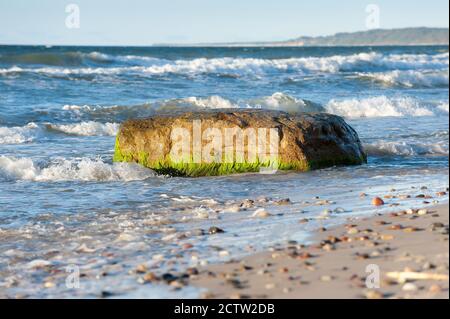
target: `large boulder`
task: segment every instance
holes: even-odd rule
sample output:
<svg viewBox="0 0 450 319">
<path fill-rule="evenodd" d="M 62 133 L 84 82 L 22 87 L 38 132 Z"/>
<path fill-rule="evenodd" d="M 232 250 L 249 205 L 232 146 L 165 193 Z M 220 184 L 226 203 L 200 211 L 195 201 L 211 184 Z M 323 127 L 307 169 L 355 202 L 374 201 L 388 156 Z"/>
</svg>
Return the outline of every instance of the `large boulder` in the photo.
<svg viewBox="0 0 450 319">
<path fill-rule="evenodd" d="M 181 114 L 159 115 L 144 119 L 128 120 L 122 124 L 116 139 L 114 162 L 136 162 L 163 174 L 186 176 L 206 176 L 248 172 L 279 170 L 289 170 L 306 171 L 338 165 L 358 165 L 366 162 L 366 157 L 357 134 L 341 117 L 324 113 L 302 113 L 293 115 L 283 112 L 263 110 L 250 110 L 223 109 L 207 111 L 191 112 Z"/>
</svg>

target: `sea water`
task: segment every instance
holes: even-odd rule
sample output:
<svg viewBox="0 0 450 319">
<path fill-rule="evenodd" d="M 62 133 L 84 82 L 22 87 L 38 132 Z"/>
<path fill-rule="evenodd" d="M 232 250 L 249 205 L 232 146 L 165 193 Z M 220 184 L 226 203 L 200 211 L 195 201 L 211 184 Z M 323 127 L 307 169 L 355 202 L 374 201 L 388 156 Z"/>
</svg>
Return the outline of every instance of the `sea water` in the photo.
<svg viewBox="0 0 450 319">
<path fill-rule="evenodd" d="M 134 269 L 142 263 L 157 274 L 181 271 L 187 267 L 221 262 L 290 242 L 307 243 L 318 228 L 344 222 L 349 217 L 424 206 L 424 199 L 415 197 L 421 194 L 434 196 L 432 200 L 447 201 L 447 196 L 437 198 L 435 193 L 448 188 L 449 116 L 449 47 L 265 48 L 214 48 L 50 47 L 0 46 L 0 297 L 99 297 L 106 291 L 115 297 L 197 297 L 198 290 L 190 288 L 176 290 L 163 286 L 142 284 Z M 368 156 L 368 164 L 354 167 L 336 167 L 304 173 L 250 174 L 217 177 L 185 178 L 162 176 L 136 164 L 112 163 L 115 137 L 121 122 L 130 118 L 146 117 L 170 109 L 217 109 L 222 108 L 256 108 L 282 110 L 292 112 L 311 111 L 328 112 L 342 116 L 358 132 Z M 373 208 L 370 203 L 372 196 L 395 195 L 383 208 Z M 271 217 L 263 219 L 252 216 L 258 207 L 267 210 Z M 65 282 L 70 274 L 79 274 L 79 286 Z M 254 201 L 253 206 L 243 210 L 236 209 L 246 198 Z M 224 233 L 209 236 L 208 229 L 213 226 L 220 227 Z M 278 206 L 276 200 L 290 198 L 292 205 Z M 301 224 L 298 220 L 309 218 L 309 223 Z"/>
</svg>

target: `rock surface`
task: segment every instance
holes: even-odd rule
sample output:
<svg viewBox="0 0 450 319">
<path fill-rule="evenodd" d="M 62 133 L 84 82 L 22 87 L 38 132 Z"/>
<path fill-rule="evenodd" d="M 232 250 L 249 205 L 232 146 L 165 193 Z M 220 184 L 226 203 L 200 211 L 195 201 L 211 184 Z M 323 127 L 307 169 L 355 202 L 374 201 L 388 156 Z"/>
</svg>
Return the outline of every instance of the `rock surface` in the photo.
<svg viewBox="0 0 450 319">
<path fill-rule="evenodd" d="M 207 176 L 259 171 L 266 166 L 272 169 L 305 171 L 339 165 L 358 165 L 366 162 L 366 157 L 357 134 L 341 117 L 323 113 L 304 113 L 292 115 L 284 112 L 261 110 L 217 110 L 166 115 L 160 115 L 144 119 L 128 120 L 122 124 L 116 139 L 114 162 L 136 162 L 164 174 L 184 176 Z M 239 140 L 243 148 L 236 147 Z M 173 134 L 181 130 L 184 134 Z M 231 132 L 236 135 L 229 137 Z"/>
</svg>

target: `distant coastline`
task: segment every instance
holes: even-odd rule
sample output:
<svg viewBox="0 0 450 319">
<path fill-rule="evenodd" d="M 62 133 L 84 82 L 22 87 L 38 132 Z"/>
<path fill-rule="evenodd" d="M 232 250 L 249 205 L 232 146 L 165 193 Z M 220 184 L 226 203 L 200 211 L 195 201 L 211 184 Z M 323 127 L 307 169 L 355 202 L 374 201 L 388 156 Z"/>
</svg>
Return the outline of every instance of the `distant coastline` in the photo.
<svg viewBox="0 0 450 319">
<path fill-rule="evenodd" d="M 227 42 L 205 43 L 159 43 L 136 45 L 111 45 L 105 44 L 99 45 L 61 44 L 25 44 L 21 43 L 11 44 L 5 44 L 0 42 L 0 46 L 9 47 L 13 46 L 36 47 L 44 46 L 49 48 L 56 47 L 93 47 L 97 46 L 106 47 L 127 47 L 131 48 L 138 47 L 174 47 L 187 48 L 214 47 L 218 48 L 237 47 L 364 47 L 371 46 L 375 47 L 416 46 L 449 46 L 449 28 L 414 27 L 409 28 L 391 29 L 380 29 L 364 31 L 337 33 L 333 35 L 312 37 L 308 36 L 303 36 L 293 39 L 278 41 Z"/>
<path fill-rule="evenodd" d="M 243 42 L 221 43 L 174 44 L 162 43 L 155 44 L 152 46 L 169 47 L 262 47 L 339 47 L 362 46 L 420 46 L 449 45 L 449 28 L 413 27 L 411 28 L 389 29 L 381 29 L 344 33 L 337 33 L 333 35 L 313 37 L 305 36 L 293 39 L 283 41 L 263 42 Z"/>
</svg>

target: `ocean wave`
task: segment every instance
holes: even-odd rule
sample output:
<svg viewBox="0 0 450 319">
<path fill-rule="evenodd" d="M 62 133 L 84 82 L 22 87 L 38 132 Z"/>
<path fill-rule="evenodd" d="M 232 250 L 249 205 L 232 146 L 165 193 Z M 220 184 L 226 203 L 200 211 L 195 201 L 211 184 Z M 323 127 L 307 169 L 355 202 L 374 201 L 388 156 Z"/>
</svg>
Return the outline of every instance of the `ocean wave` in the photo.
<svg viewBox="0 0 450 319">
<path fill-rule="evenodd" d="M 107 105 L 103 106 L 99 105 L 64 105 L 61 110 L 71 112 L 71 119 L 74 116 L 81 120 L 119 122 L 123 121 L 130 118 L 141 117 L 147 117 L 155 114 L 158 109 L 158 105 L 147 103 L 142 104 L 132 105 Z M 178 106 L 173 107 L 176 109 L 182 108 Z M 167 106 L 168 110 L 171 107 Z"/>
<path fill-rule="evenodd" d="M 401 141 L 378 141 L 373 143 L 364 145 L 364 148 L 369 155 L 376 156 L 390 156 L 394 155 L 401 156 L 419 156 L 432 155 L 449 156 L 449 149 L 448 142 L 424 143 Z"/>
<path fill-rule="evenodd" d="M 33 68 L 23 68 L 18 66 L 14 66 L 8 69 L 0 69 L 0 74 L 7 75 L 13 75 L 23 73 L 32 73 L 48 75 L 64 76 L 71 75 L 108 75 L 115 74 L 124 73 L 128 71 L 138 70 L 142 68 L 136 67 L 129 68 L 125 67 L 116 67 L 108 68 L 100 67 L 70 68 L 51 67 Z"/>
<path fill-rule="evenodd" d="M 36 73 L 52 75 L 101 75 L 120 74 L 125 73 L 129 74 L 150 75 L 175 74 L 187 75 L 206 74 L 251 75 L 265 74 L 276 71 L 281 72 L 288 72 L 300 74 L 307 74 L 319 72 L 326 73 L 352 72 L 367 72 L 367 70 L 386 70 L 447 69 L 449 65 L 449 53 L 431 55 L 419 54 L 385 55 L 378 53 L 362 53 L 351 55 L 339 55 L 324 57 L 308 57 L 281 59 L 239 58 L 224 57 L 220 58 L 199 58 L 188 60 L 177 60 L 173 61 L 149 57 L 129 56 L 110 56 L 95 52 L 88 54 L 97 61 L 115 61 L 128 62 L 126 66 L 102 67 L 91 67 L 69 68 L 59 67 L 25 68 L 14 66 L 8 69 L 0 69 L 0 74 L 4 75 L 22 73 Z"/>
<path fill-rule="evenodd" d="M 156 176 L 154 172 L 137 164 L 129 163 L 117 163 L 109 164 L 104 162 L 100 159 L 91 159 L 87 158 L 75 159 L 58 159 L 51 161 L 48 165 L 41 167 L 29 158 L 19 158 L 4 156 L 0 156 L 0 179 L 12 181 L 19 180 L 42 181 L 123 181 L 144 180 Z"/>
<path fill-rule="evenodd" d="M 358 73 L 359 77 L 364 78 L 370 79 L 390 85 L 396 85 L 408 87 L 444 87 L 449 85 L 449 73 L 448 69 L 444 70 L 427 70 L 421 71 L 409 70 L 403 71 L 397 70 L 388 72 L 374 73 Z"/>
<path fill-rule="evenodd" d="M 227 99 L 220 96 L 214 95 L 216 96 L 204 97 L 190 97 L 179 99 L 175 99 L 167 100 L 159 104 L 154 105 L 160 109 L 165 109 L 175 107 L 182 108 L 180 109 L 194 107 L 192 108 L 215 109 L 236 108 L 240 107 L 237 104 Z"/>
<path fill-rule="evenodd" d="M 71 124 L 47 124 L 47 128 L 53 130 L 61 132 L 67 134 L 71 135 L 86 136 L 115 136 L 119 130 L 120 124 L 116 123 L 101 123 L 93 121 L 84 122 Z"/>
<path fill-rule="evenodd" d="M 103 106 L 75 105 L 65 105 L 63 110 L 72 112 L 81 117 L 106 118 L 113 121 L 120 121 L 130 117 L 150 116 L 159 112 L 183 110 L 241 108 L 249 108 L 279 110 L 292 113 L 311 112 L 326 112 L 350 118 L 371 117 L 385 117 L 426 116 L 448 115 L 448 102 L 442 102 L 435 104 L 421 102 L 411 97 L 394 97 L 378 96 L 360 99 L 355 98 L 340 100 L 333 99 L 323 106 L 317 103 L 304 99 L 298 98 L 282 92 L 277 92 L 271 95 L 259 98 L 236 100 L 228 99 L 220 96 L 198 97 L 191 97 L 176 99 L 171 99 L 144 104 L 127 106 L 123 105 Z M 112 133 L 114 129 L 107 130 Z M 102 128 L 97 131 L 106 130 Z"/>
<path fill-rule="evenodd" d="M 37 136 L 40 132 L 40 129 L 38 125 L 34 123 L 30 123 L 26 125 L 21 127 L 0 127 L 0 144 L 19 144 L 31 142 L 35 140 Z"/>
<path fill-rule="evenodd" d="M 248 107 L 265 109 L 278 110 L 289 112 L 297 113 L 304 112 L 323 112 L 324 108 L 319 104 L 311 101 L 298 98 L 289 95 L 281 92 L 277 92 L 272 95 L 258 99 L 251 100 L 246 103 Z"/>
<path fill-rule="evenodd" d="M 66 105 L 62 107 L 63 110 L 71 112 L 81 117 L 87 115 L 98 117 L 118 118 L 123 119 L 132 116 L 142 116 L 149 115 L 159 112 L 179 110 L 212 109 L 245 108 L 270 109 L 296 113 L 297 112 L 323 112 L 324 108 L 319 104 L 308 100 L 297 98 L 281 92 L 277 92 L 272 95 L 253 99 L 235 101 L 216 95 L 204 97 L 190 97 L 175 99 L 170 99 L 143 104 L 127 106 L 123 105 L 101 106 L 79 105 Z"/>
<path fill-rule="evenodd" d="M 61 66 L 69 66 L 73 67 L 86 65 L 90 63 L 99 63 L 103 64 L 107 62 L 114 62 L 114 56 L 94 51 L 89 53 L 74 51 L 76 52 L 38 52 L 21 54 L 7 55 L 0 56 L 0 63 L 5 63 L 23 65 L 38 65 Z"/>
<path fill-rule="evenodd" d="M 62 134 L 81 136 L 115 136 L 119 130 L 120 124 L 116 123 L 103 123 L 92 121 L 88 121 L 84 122 L 67 124 L 54 124 L 48 123 L 41 125 L 32 122 L 24 126 L 19 127 L 0 127 L 0 144 L 20 144 L 33 142 L 44 136 L 46 131 L 64 133 Z"/>
<path fill-rule="evenodd" d="M 438 109 L 446 113 L 449 113 L 449 103 L 447 102 L 442 102 L 442 103 L 438 105 Z"/>
<path fill-rule="evenodd" d="M 430 105 L 428 106 L 424 105 L 417 100 L 410 97 L 401 97 L 389 98 L 385 96 L 378 96 L 363 99 L 331 100 L 325 107 L 327 112 L 347 117 L 391 117 L 414 116 L 429 116 L 438 115 L 444 113 L 439 107 Z"/>
</svg>

